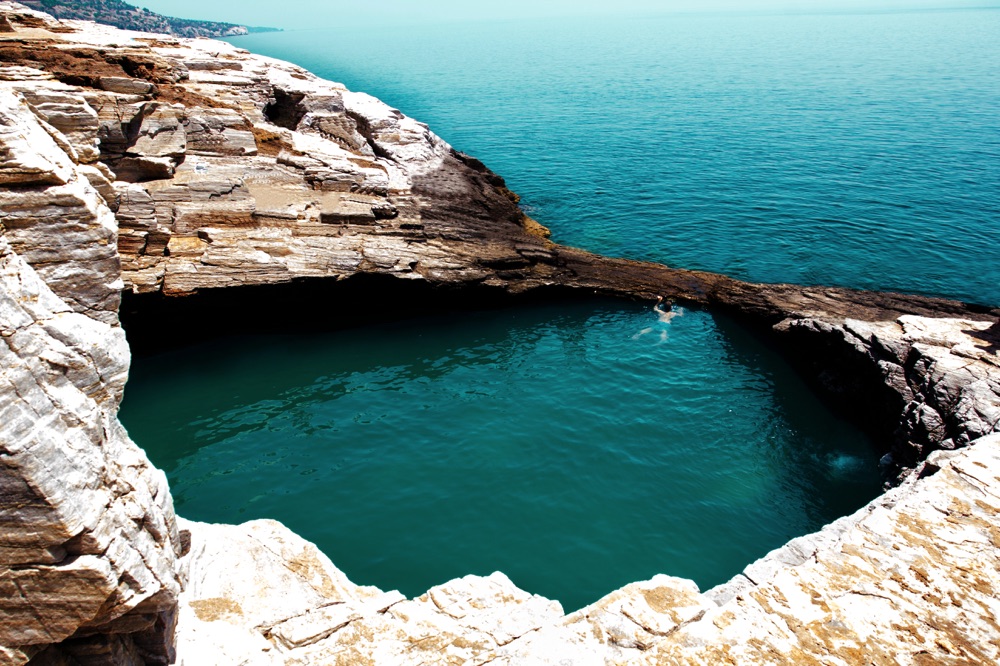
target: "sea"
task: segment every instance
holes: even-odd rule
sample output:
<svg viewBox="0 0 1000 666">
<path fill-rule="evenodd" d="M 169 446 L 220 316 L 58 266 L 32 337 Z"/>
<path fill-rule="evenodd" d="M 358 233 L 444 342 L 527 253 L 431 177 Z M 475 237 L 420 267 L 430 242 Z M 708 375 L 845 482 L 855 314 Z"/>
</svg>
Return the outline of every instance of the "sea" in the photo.
<svg viewBox="0 0 1000 666">
<path fill-rule="evenodd" d="M 723 582 L 768 551 L 856 510 L 880 493 L 880 446 L 820 402 L 776 351 L 719 313 L 690 308 L 664 326 L 647 304 L 600 300 L 451 313 L 332 332 L 279 335 L 241 335 L 135 357 L 120 416 L 132 436 L 168 474 L 178 512 L 191 519 L 233 523 L 258 518 L 276 518 L 315 543 L 356 582 L 415 595 L 457 576 L 504 571 L 518 586 L 576 609 L 629 582 L 662 573 L 692 578 L 703 590 Z M 503 176 L 529 214 L 552 230 L 554 241 L 606 254 L 719 272 L 748 280 L 895 290 L 1000 306 L 1000 9 L 907 12 L 694 14 L 535 20 L 291 31 L 232 38 L 241 48 L 294 62 L 398 108 Z"/>
</svg>

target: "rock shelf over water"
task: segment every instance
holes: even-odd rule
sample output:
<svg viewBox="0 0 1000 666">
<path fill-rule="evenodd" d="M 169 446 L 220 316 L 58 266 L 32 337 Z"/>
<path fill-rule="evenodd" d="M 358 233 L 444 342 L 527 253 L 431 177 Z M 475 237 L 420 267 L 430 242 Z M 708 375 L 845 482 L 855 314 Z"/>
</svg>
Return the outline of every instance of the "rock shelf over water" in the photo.
<svg viewBox="0 0 1000 666">
<path fill-rule="evenodd" d="M 991 663 L 1000 659 L 997 590 L 1000 573 L 1000 405 L 1000 311 L 940 299 L 814 287 L 750 284 L 715 275 L 602 257 L 549 243 L 542 227 L 525 217 L 500 177 L 394 109 L 302 70 L 219 42 L 124 32 L 86 22 L 61 22 L 8 1 L 0 3 L 0 506 L 0 664 L 41 663 L 602 663 Z M 558 289 L 644 299 L 659 294 L 732 313 L 780 344 L 821 391 L 876 430 L 887 448 L 886 466 L 899 484 L 867 507 L 772 553 L 723 586 L 701 593 L 692 582 L 663 575 L 628 586 L 567 617 L 556 603 L 517 589 L 503 574 L 450 581 L 415 599 L 353 584 L 316 548 L 272 521 L 225 527 L 176 519 L 164 477 L 129 439 L 116 418 L 130 358 L 117 315 L 123 288 L 139 311 L 267 285 L 321 285 L 366 274 L 407 279 L 450 293 L 515 294 Z M 336 309 L 337 302 L 316 302 L 316 310 Z M 254 304 L 266 317 L 269 301 Z"/>
</svg>

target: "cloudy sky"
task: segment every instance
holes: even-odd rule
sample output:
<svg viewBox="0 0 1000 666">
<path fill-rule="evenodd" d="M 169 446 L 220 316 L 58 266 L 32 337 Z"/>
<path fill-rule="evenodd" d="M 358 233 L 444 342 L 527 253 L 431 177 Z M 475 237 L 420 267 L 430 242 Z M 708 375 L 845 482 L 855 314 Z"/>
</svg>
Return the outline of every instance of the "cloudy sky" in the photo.
<svg viewBox="0 0 1000 666">
<path fill-rule="evenodd" d="M 605 14 L 653 14 L 677 11 L 770 11 L 891 10 L 913 8 L 950 8 L 998 5 L 995 0 L 505 0 L 499 4 L 464 0 L 211 0 L 126 0 L 157 12 L 173 16 L 296 29 L 342 26 L 419 23 L 494 19 Z"/>
</svg>

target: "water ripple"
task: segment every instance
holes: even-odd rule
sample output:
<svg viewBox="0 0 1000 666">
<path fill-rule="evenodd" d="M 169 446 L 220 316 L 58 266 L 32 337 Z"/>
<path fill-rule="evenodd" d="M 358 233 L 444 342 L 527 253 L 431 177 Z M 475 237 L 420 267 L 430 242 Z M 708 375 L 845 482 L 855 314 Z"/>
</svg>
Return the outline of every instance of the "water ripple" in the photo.
<svg viewBox="0 0 1000 666">
<path fill-rule="evenodd" d="M 876 456 L 862 436 L 826 414 L 786 367 L 744 333 L 693 310 L 663 328 L 648 307 L 614 305 L 539 307 L 404 323 L 322 336 L 236 339 L 136 361 L 121 416 L 130 431 L 169 476 L 178 509 L 194 519 L 235 522 L 255 517 L 278 518 L 316 543 L 356 580 L 414 593 L 458 575 L 502 569 L 527 588 L 577 607 L 628 581 L 663 572 L 692 577 L 706 587 L 733 575 L 754 557 L 855 507 L 877 492 Z M 165 425 L 163 407 L 179 418 Z"/>
</svg>

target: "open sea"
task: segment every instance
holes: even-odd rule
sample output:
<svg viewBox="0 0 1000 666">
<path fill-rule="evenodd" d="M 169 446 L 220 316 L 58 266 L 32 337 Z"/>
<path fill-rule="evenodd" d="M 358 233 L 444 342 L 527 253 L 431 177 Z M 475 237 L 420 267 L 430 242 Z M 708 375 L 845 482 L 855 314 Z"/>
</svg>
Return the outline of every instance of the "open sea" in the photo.
<svg viewBox="0 0 1000 666">
<path fill-rule="evenodd" d="M 313 335 L 241 336 L 135 358 L 121 416 L 131 435 L 167 473 L 181 516 L 220 523 L 274 517 L 317 544 L 356 582 L 416 594 L 456 576 L 504 571 L 521 587 L 577 608 L 628 582 L 664 573 L 692 578 L 704 589 L 724 581 L 770 550 L 858 508 L 879 493 L 876 446 L 818 402 L 779 356 L 723 317 L 694 309 L 662 326 L 647 305 L 601 301 L 454 314 Z M 553 240 L 592 251 L 726 273 L 743 279 L 900 290 L 1000 305 L 1000 9 L 933 12 L 801 15 L 685 15 L 284 32 L 233 38 L 235 45 L 287 60 L 385 100 L 503 175 L 531 215 L 553 230 Z"/>
<path fill-rule="evenodd" d="M 1000 8 L 902 13 L 789 15 L 676 15 L 642 18 L 595 18 L 349 30 L 299 31 L 253 35 L 229 40 L 252 51 L 295 62 L 322 76 L 371 94 L 425 123 L 456 148 L 475 156 L 504 177 L 532 216 L 553 230 L 553 240 L 601 253 L 723 273 L 752 281 L 834 285 L 942 296 L 1000 306 Z"/>
</svg>

